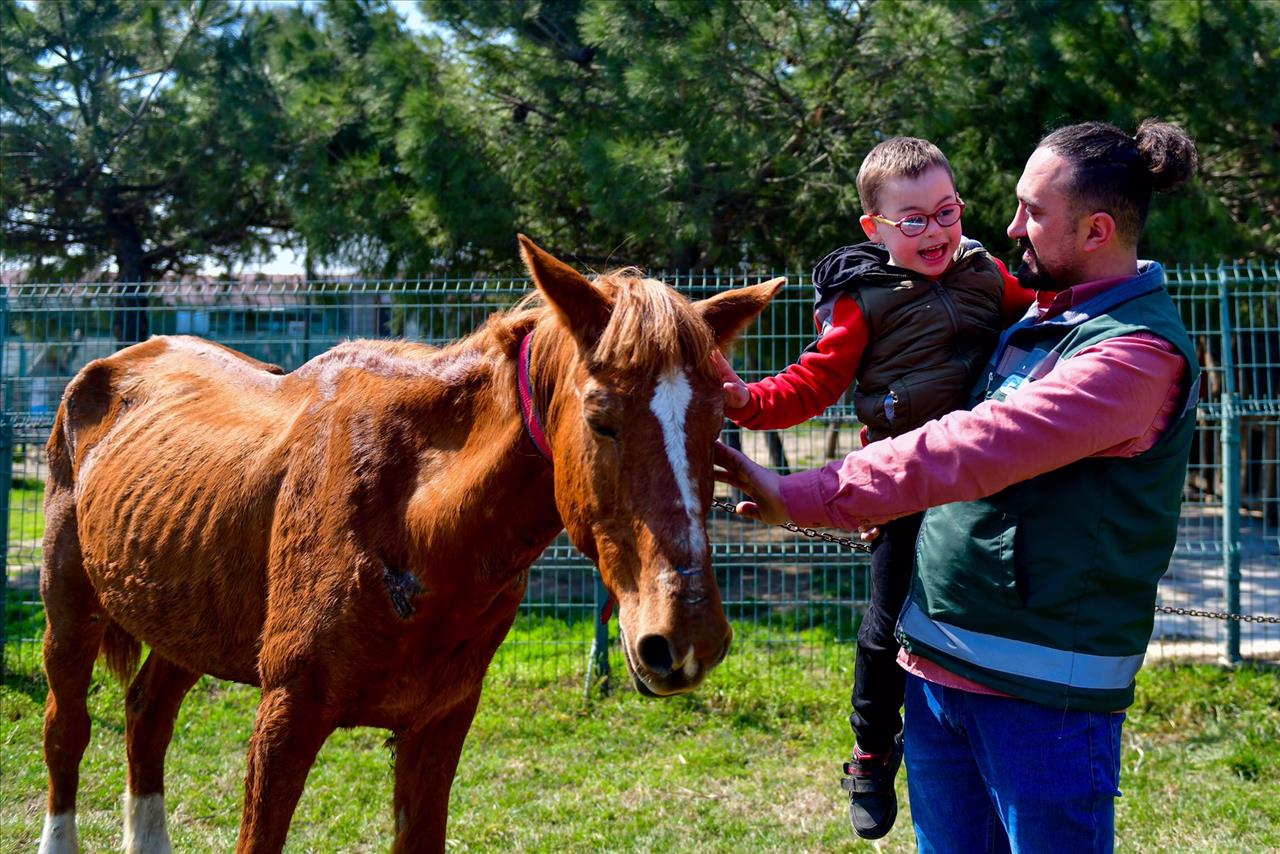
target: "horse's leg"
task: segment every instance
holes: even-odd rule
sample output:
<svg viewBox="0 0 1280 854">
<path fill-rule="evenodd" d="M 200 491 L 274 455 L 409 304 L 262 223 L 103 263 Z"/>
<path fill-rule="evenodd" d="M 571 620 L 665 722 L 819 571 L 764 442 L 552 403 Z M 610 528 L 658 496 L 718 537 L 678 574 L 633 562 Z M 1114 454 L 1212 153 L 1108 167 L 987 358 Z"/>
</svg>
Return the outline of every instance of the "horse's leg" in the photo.
<svg viewBox="0 0 1280 854">
<path fill-rule="evenodd" d="M 179 708 L 186 694 L 199 678 L 198 674 L 176 665 L 152 651 L 129 687 L 126 703 L 126 740 L 128 759 L 128 775 L 125 798 L 124 848 L 126 852 L 170 852 L 171 847 L 166 827 L 163 795 L 164 785 L 163 763 Z"/>
<path fill-rule="evenodd" d="M 42 854 L 79 851 L 74 812 L 79 780 L 79 766 L 90 737 L 90 720 L 87 709 L 87 694 L 94 666 L 108 622 L 84 570 L 68 492 L 63 501 L 52 500 L 47 504 L 41 594 L 45 604 L 46 624 L 43 652 L 45 671 L 49 686 L 44 723 L 44 752 L 49 778 L 49 798 L 39 850 Z"/>
<path fill-rule="evenodd" d="M 442 718 L 419 730 L 395 734 L 395 785 L 393 802 L 396 830 L 393 852 L 399 854 L 410 852 L 442 852 L 445 847 L 449 795 L 464 741 L 474 717 L 480 694 L 479 685 L 476 691 Z"/>
<path fill-rule="evenodd" d="M 44 827 L 39 850 L 41 854 L 79 851 L 75 819 L 75 810 L 79 779 L 79 765 L 89 741 L 91 725 L 87 709 L 87 693 L 103 629 L 92 625 L 82 625 L 79 631 L 73 631 L 68 617 L 48 613 L 44 645 L 44 658 L 49 687 L 46 703 L 44 730 L 44 750 L 49 779 L 49 794 Z"/>
<path fill-rule="evenodd" d="M 334 727 L 326 710 L 311 698 L 324 695 L 322 690 L 311 684 L 291 684 L 282 687 L 264 688 L 250 745 L 245 790 L 245 801 L 237 852 L 276 852 L 282 849 L 293 813 L 308 773 L 320 748 Z"/>
</svg>

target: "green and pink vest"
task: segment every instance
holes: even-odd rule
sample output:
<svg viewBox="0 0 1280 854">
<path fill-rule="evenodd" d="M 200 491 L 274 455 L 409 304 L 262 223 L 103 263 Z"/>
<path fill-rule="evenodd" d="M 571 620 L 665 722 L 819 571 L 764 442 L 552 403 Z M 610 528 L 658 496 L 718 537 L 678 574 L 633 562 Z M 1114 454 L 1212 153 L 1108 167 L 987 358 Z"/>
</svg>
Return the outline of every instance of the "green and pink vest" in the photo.
<svg viewBox="0 0 1280 854">
<path fill-rule="evenodd" d="M 927 511 L 918 541 L 911 593 L 898 622 L 897 636 L 906 650 L 980 684 L 1051 707 L 1097 711 L 1119 710 L 1133 703 L 1135 673 L 1140 669 L 1153 627 L 1157 583 L 1168 567 L 1175 542 L 1188 456 L 1194 432 L 1199 373 L 1192 343 L 1167 291 L 1160 265 L 1145 262 L 1138 275 L 1046 321 L 1028 317 L 1004 332 L 972 403 L 1015 396 L 1018 387 L 1046 375 L 1057 362 L 1107 338 L 1150 332 L 1171 343 L 1187 361 L 1189 374 L 1182 407 L 1153 447 L 1133 457 L 1089 457 L 1009 487 L 985 499 L 948 504 Z"/>
</svg>

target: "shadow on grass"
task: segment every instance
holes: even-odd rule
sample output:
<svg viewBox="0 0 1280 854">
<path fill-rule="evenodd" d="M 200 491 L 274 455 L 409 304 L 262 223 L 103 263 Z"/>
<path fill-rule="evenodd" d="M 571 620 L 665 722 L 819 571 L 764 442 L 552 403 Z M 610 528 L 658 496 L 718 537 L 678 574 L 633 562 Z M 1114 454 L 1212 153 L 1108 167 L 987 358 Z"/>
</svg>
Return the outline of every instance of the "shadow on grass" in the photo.
<svg viewBox="0 0 1280 854">
<path fill-rule="evenodd" d="M 45 704 L 48 691 L 48 685 L 43 673 L 38 671 L 34 673 L 18 673 L 5 671 L 3 685 L 7 690 L 27 696 L 34 703 L 41 706 Z"/>
</svg>

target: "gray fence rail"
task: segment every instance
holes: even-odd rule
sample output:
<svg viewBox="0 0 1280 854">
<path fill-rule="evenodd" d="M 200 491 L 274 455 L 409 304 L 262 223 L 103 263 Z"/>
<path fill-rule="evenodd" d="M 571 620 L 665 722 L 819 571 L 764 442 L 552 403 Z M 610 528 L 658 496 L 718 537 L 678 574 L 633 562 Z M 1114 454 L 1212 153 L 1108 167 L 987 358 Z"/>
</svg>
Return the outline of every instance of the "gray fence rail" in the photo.
<svg viewBox="0 0 1280 854">
<path fill-rule="evenodd" d="M 0 496 L 8 523 L 1 536 L 0 633 L 4 654 L 0 674 L 38 672 L 43 620 L 38 591 L 45 467 L 43 448 L 64 386 L 83 364 L 151 334 L 199 334 L 290 370 L 348 337 L 399 337 L 441 344 L 470 332 L 491 313 L 509 306 L 529 289 L 526 280 L 299 280 L 260 278 L 236 281 L 185 280 L 144 284 L 82 283 L 9 284 L 0 307 L 0 442 L 4 447 Z M 1197 345 L 1206 375 L 1174 562 L 1159 591 L 1162 608 L 1280 616 L 1280 461 L 1280 262 L 1169 268 L 1169 288 Z M 713 560 L 739 644 L 761 644 L 819 666 L 848 667 L 866 590 L 866 558 L 835 545 L 742 520 L 718 510 L 711 515 Z M 556 677 L 609 663 L 596 617 L 601 593 L 590 565 L 562 536 L 534 566 L 517 626 L 498 657 L 510 673 Z M 1152 653 L 1230 658 L 1280 656 L 1280 624 L 1158 612 Z M 736 346 L 734 363 L 747 381 L 774 373 L 793 361 L 812 336 L 811 289 L 806 275 L 800 273 Z M 786 431 L 726 433 L 755 458 L 781 469 L 807 468 L 855 449 L 859 427 L 850 406 L 840 402 L 816 420 Z M 736 272 L 662 277 L 694 299 L 762 278 Z"/>
</svg>

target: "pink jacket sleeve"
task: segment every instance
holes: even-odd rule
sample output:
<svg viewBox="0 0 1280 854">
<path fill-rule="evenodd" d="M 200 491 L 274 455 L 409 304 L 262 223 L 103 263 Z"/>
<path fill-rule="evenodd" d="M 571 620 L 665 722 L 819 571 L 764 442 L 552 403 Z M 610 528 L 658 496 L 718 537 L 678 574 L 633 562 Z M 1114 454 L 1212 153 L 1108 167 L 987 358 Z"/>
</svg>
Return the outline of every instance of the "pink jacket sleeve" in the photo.
<svg viewBox="0 0 1280 854">
<path fill-rule="evenodd" d="M 969 411 L 955 411 L 898 437 L 881 440 L 828 465 L 782 478 L 782 497 L 790 517 L 799 524 L 851 529 L 878 524 L 937 505 L 989 496 L 1010 485 L 1090 456 L 1134 456 L 1150 448 L 1177 415 L 1188 373 L 1185 359 L 1166 341 L 1152 335 L 1140 334 L 1111 338 L 1059 362 L 1045 377 L 1022 387 L 1003 401 L 987 400 Z"/>
</svg>

